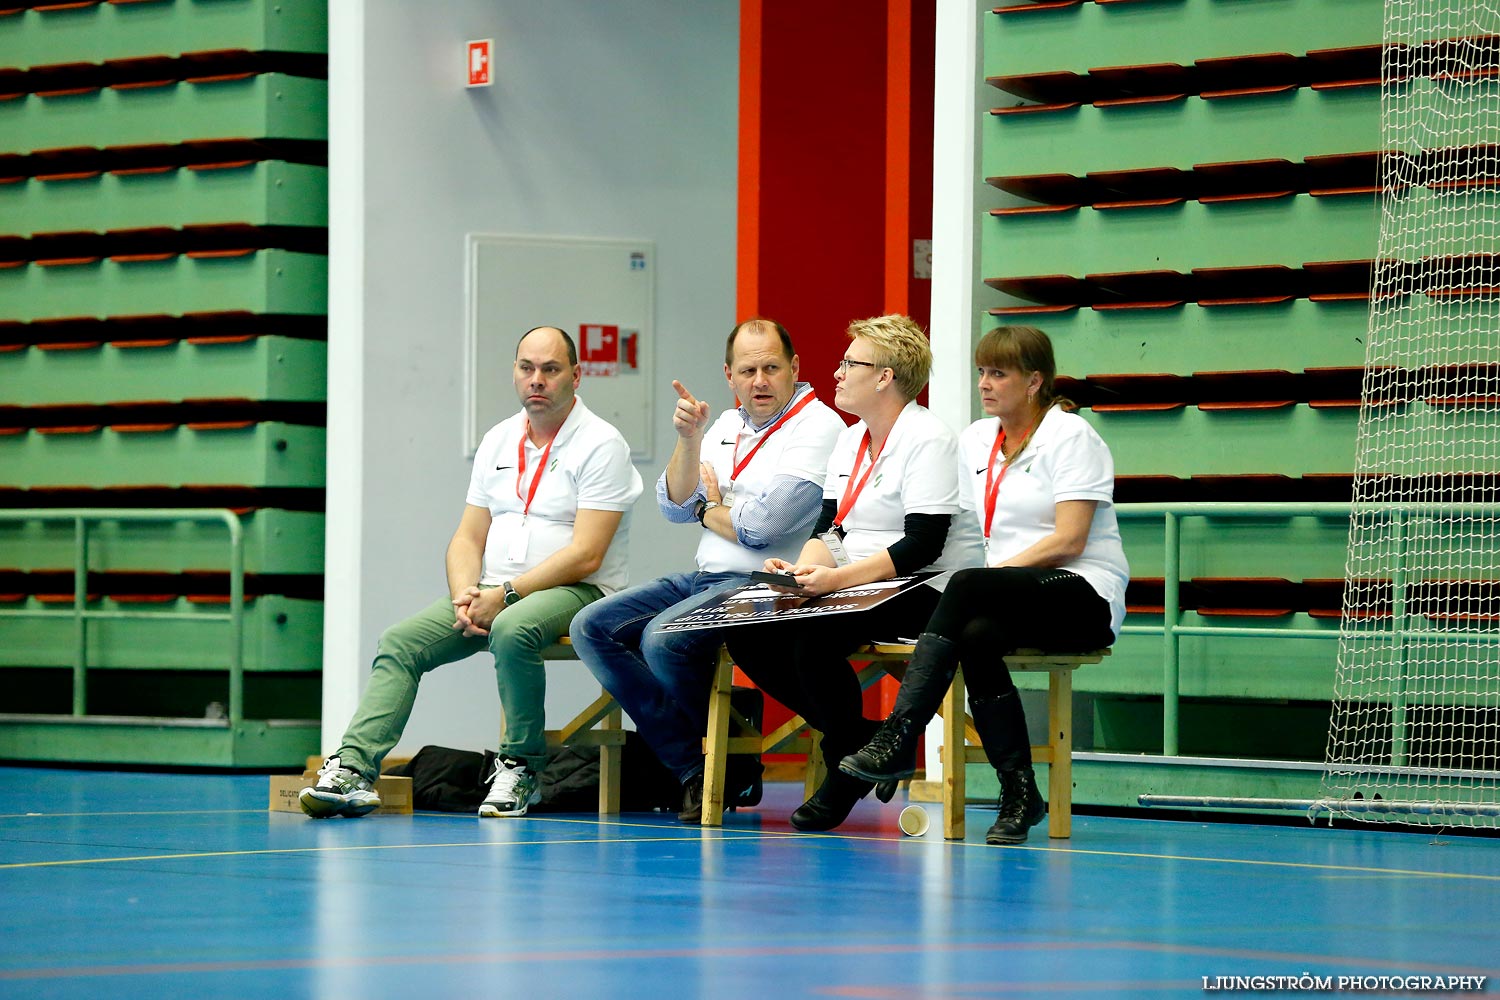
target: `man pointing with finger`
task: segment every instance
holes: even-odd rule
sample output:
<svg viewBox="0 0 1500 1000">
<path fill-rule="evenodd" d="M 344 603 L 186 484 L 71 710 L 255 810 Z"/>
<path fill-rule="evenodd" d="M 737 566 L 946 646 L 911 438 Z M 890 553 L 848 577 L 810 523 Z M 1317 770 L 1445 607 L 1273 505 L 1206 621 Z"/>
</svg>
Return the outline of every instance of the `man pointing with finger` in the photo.
<svg viewBox="0 0 1500 1000">
<path fill-rule="evenodd" d="M 727 338 L 724 375 L 739 404 L 710 423 L 711 408 L 679 381 L 672 382 L 678 396 L 672 422 L 678 438 L 668 465 L 657 483 L 658 506 L 669 521 L 700 527 L 696 571 L 662 577 L 594 602 L 574 617 L 569 634 L 581 659 L 634 720 L 641 735 L 685 787 L 681 821 L 700 822 L 703 779 L 702 740 L 706 729 L 709 694 L 721 637 L 714 629 L 660 633 L 653 627 L 704 604 L 723 591 L 744 585 L 769 557 L 794 559 L 820 511 L 826 462 L 844 425 L 832 409 L 817 400 L 809 384 L 797 381 L 798 361 L 786 329 L 771 319 L 757 318 L 739 323 Z M 741 790 L 731 783 L 725 797 L 730 803 Z"/>
</svg>

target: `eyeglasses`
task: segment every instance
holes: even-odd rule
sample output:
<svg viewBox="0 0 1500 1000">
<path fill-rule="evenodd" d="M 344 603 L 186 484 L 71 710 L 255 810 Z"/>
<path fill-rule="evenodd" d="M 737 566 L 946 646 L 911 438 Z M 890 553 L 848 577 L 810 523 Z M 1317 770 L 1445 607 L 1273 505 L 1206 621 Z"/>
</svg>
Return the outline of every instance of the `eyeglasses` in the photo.
<svg viewBox="0 0 1500 1000">
<path fill-rule="evenodd" d="M 875 363 L 855 360 L 848 358 L 842 358 L 838 364 L 838 370 L 842 373 L 846 373 L 851 366 L 869 367 L 873 368 L 878 367 Z"/>
</svg>

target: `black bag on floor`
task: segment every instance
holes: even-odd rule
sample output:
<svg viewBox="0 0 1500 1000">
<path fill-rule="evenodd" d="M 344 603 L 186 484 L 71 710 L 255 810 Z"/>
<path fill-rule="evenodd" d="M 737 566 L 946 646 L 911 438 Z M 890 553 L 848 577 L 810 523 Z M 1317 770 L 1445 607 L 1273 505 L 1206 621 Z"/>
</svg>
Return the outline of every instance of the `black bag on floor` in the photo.
<svg viewBox="0 0 1500 1000">
<path fill-rule="evenodd" d="M 413 808 L 418 810 L 463 812 L 476 810 L 488 791 L 489 779 L 494 769 L 496 754 L 492 751 L 479 752 L 429 745 L 422 748 L 406 763 L 390 769 L 387 774 L 412 778 Z"/>
<path fill-rule="evenodd" d="M 468 812 L 476 810 L 486 795 L 497 756 L 494 751 L 477 752 L 430 745 L 425 746 L 406 763 L 391 769 L 386 773 L 412 778 L 413 808 L 424 811 Z M 600 766 L 598 747 L 566 747 L 555 755 L 541 775 L 542 801 L 530 811 L 581 812 L 597 810 Z M 621 811 L 676 810 L 681 804 L 682 787 L 635 732 L 627 731 L 622 758 Z"/>
<path fill-rule="evenodd" d="M 564 747 L 554 756 L 541 776 L 542 802 L 531 809 L 536 812 L 597 812 L 600 780 L 600 748 L 590 746 Z M 681 806 L 682 787 L 675 777 L 656 757 L 642 738 L 635 731 L 626 731 L 621 768 L 621 812 L 637 812 L 663 810 L 675 812 Z"/>
<path fill-rule="evenodd" d="M 424 747 L 405 764 L 391 769 L 386 773 L 412 778 L 413 808 L 424 811 L 474 812 L 486 796 L 497 755 L 494 751 L 477 752 L 430 745 Z M 540 777 L 542 801 L 530 811 L 585 812 L 597 810 L 600 778 L 600 755 L 598 747 L 566 747 L 554 756 Z M 621 808 L 622 812 L 677 811 L 682 803 L 682 786 L 635 731 L 627 731 L 622 755 Z M 731 788 L 726 806 L 754 806 L 761 798 L 759 757 L 737 756 L 730 758 L 731 784 L 746 784 L 737 796 Z M 763 725 L 764 700 L 761 691 L 737 686 L 731 693 L 731 705 L 758 729 Z"/>
</svg>

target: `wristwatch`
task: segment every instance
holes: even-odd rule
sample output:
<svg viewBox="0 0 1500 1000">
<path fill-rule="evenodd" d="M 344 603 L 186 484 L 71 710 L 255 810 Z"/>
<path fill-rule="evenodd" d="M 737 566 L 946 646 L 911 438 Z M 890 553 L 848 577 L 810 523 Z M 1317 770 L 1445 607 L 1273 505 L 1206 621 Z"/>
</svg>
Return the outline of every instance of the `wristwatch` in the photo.
<svg viewBox="0 0 1500 1000">
<path fill-rule="evenodd" d="M 507 607 L 515 604 L 521 600 L 522 596 L 515 589 L 510 581 L 505 581 L 502 585 L 504 593 L 503 601 Z"/>
<path fill-rule="evenodd" d="M 699 523 L 706 526 L 705 521 L 706 514 L 710 510 L 721 506 L 720 502 L 710 501 L 701 501 L 696 509 L 695 516 Z"/>
</svg>

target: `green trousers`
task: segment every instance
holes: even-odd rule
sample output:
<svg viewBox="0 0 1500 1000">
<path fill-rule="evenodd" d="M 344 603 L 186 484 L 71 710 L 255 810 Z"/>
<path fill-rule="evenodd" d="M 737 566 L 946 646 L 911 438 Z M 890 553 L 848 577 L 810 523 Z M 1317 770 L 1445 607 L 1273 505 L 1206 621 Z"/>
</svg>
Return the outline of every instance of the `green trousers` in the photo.
<svg viewBox="0 0 1500 1000">
<path fill-rule="evenodd" d="M 538 774 L 547 762 L 544 719 L 545 666 L 541 652 L 567 634 L 573 615 L 603 594 L 593 584 L 576 584 L 533 593 L 503 611 L 493 622 L 489 636 L 466 637 L 452 628 L 457 616 L 449 598 L 440 599 L 424 610 L 389 628 L 379 639 L 369 682 L 337 752 L 342 765 L 372 778 L 378 774 L 382 760 L 397 743 L 411 715 L 421 677 L 430 670 L 488 649 L 493 656 L 502 715 L 498 752 L 524 760 Z"/>
</svg>

